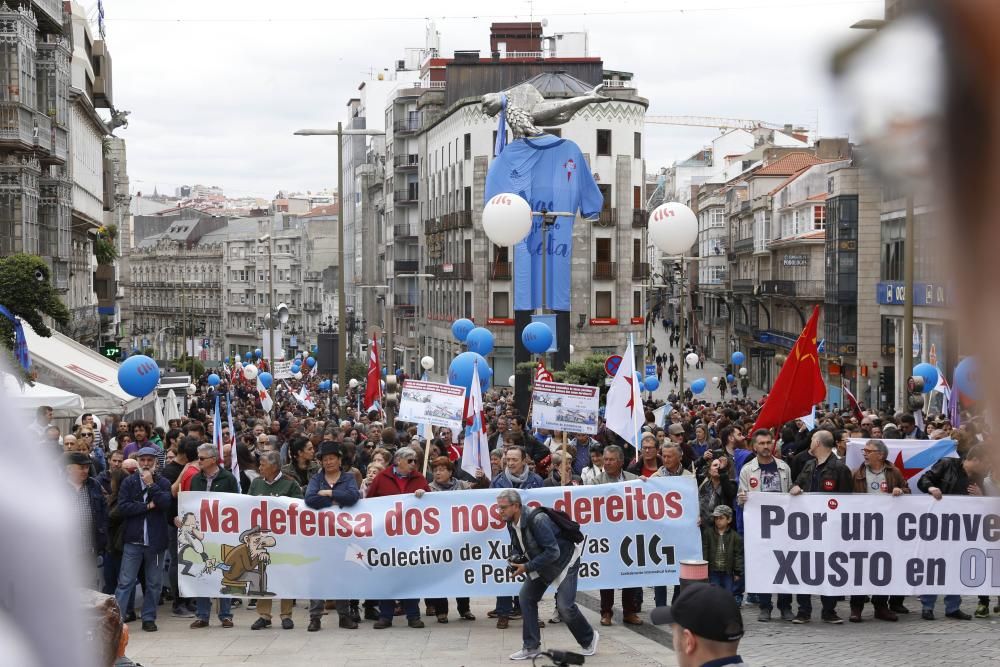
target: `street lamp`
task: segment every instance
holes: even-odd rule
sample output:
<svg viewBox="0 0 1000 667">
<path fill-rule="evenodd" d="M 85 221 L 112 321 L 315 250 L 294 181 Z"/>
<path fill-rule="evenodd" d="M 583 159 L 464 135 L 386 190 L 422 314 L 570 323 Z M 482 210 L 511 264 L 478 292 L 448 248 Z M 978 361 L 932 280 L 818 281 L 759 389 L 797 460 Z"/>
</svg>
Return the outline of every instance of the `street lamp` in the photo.
<svg viewBox="0 0 1000 667">
<path fill-rule="evenodd" d="M 273 285 L 274 267 L 272 258 L 273 240 L 269 233 L 258 238 L 258 242 L 262 244 L 266 243 L 268 262 L 268 313 L 264 322 L 265 328 L 269 330 L 270 348 L 268 358 L 268 369 L 273 375 L 275 359 L 277 352 L 275 333 L 278 326 L 286 323 L 289 318 L 289 311 L 287 305 L 282 302 L 275 307 L 275 297 Z M 273 382 L 270 391 L 273 399 L 274 393 L 274 385 Z"/>
<path fill-rule="evenodd" d="M 347 343 L 345 334 L 346 320 L 345 302 L 344 259 L 343 178 L 343 151 L 342 140 L 343 136 L 377 136 L 384 135 L 384 131 L 371 129 L 344 129 L 339 121 L 336 129 L 302 129 L 295 132 L 295 136 L 337 136 L 338 219 L 338 313 L 339 317 L 338 364 L 339 373 L 338 392 L 339 403 L 343 406 L 347 384 L 346 371 Z"/>
<path fill-rule="evenodd" d="M 697 241 L 698 231 L 697 217 L 689 207 L 677 202 L 667 202 L 656 208 L 650 215 L 648 226 L 649 237 L 657 248 L 663 253 L 669 256 L 678 256 L 681 263 L 680 294 L 680 326 L 681 346 L 685 340 L 685 320 L 686 316 L 685 297 L 685 278 L 687 261 L 699 261 L 697 257 L 686 257 L 685 255 Z M 684 391 L 684 376 L 685 360 L 681 358 L 681 362 L 678 366 L 680 391 L 682 396 Z"/>
</svg>

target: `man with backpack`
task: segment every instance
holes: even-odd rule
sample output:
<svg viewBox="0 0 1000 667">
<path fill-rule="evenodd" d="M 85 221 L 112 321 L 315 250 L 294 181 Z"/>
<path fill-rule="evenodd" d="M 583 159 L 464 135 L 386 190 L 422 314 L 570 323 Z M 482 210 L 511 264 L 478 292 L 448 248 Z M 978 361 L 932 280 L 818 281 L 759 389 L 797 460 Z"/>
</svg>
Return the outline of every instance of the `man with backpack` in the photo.
<svg viewBox="0 0 1000 667">
<path fill-rule="evenodd" d="M 582 648 L 581 653 L 586 656 L 595 655 L 600 635 L 582 615 L 576 603 L 577 582 L 581 555 L 585 541 L 577 525 L 565 515 L 549 508 L 525 510 L 519 492 L 513 489 L 503 489 L 497 497 L 497 505 L 510 533 L 512 550 L 509 566 L 515 575 L 525 575 L 519 595 L 521 603 L 523 623 L 523 648 L 510 656 L 511 660 L 532 660 L 541 654 L 541 641 L 538 617 L 538 603 L 549 586 L 556 587 L 556 601 L 559 615 Z"/>
</svg>

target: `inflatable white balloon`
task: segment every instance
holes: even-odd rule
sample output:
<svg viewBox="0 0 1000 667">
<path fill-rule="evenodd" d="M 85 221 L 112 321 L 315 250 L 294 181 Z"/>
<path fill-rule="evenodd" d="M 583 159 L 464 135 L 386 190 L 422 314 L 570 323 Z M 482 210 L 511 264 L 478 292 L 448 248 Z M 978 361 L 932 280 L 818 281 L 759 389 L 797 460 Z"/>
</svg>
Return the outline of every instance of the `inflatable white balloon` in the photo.
<svg viewBox="0 0 1000 667">
<path fill-rule="evenodd" d="M 648 226 L 649 237 L 657 248 L 668 255 L 682 255 L 688 253 L 697 240 L 698 232 L 698 223 L 697 218 L 691 209 L 683 204 L 676 202 L 667 202 L 656 208 L 650 215 Z"/>
<path fill-rule="evenodd" d="M 717 376 L 713 376 L 711 379 L 711 381 L 713 385 L 717 385 L 719 381 L 719 377 Z"/>
<path fill-rule="evenodd" d="M 357 379 L 351 379 L 349 382 L 349 387 L 352 389 L 358 388 L 357 387 L 359 383 Z"/>
<path fill-rule="evenodd" d="M 256 366 L 252 364 L 247 364 L 243 369 L 244 377 L 248 380 L 252 381 L 256 378 L 258 374 L 258 370 Z"/>
<path fill-rule="evenodd" d="M 512 246 L 522 241 L 531 231 L 532 218 L 530 205 L 518 195 L 510 193 L 501 193 L 492 197 L 485 205 L 482 216 L 483 229 L 488 238 L 494 243 L 501 246 Z"/>
<path fill-rule="evenodd" d="M 514 386 L 515 382 L 515 375 L 511 375 L 509 378 L 509 384 L 510 386 Z"/>
<path fill-rule="evenodd" d="M 433 369 L 434 365 L 434 359 L 430 356 L 424 356 L 421 360 L 421 366 L 423 369 L 428 371 Z"/>
<path fill-rule="evenodd" d="M 699 355 L 693 352 L 686 355 L 686 360 L 687 364 L 692 366 L 698 363 L 699 359 Z"/>
<path fill-rule="evenodd" d="M 747 376 L 748 374 L 748 369 L 742 367 L 739 371 L 739 375 L 743 377 Z"/>
</svg>

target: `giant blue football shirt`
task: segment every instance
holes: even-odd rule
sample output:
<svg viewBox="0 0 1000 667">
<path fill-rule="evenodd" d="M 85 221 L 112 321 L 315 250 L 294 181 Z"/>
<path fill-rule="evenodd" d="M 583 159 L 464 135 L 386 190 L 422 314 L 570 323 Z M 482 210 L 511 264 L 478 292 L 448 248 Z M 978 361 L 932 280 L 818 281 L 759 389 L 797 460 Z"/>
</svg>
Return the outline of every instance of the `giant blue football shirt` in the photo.
<svg viewBox="0 0 1000 667">
<path fill-rule="evenodd" d="M 570 311 L 572 236 L 573 226 L 577 210 L 585 219 L 596 219 L 603 207 L 603 197 L 578 146 L 574 142 L 547 135 L 517 140 L 507 145 L 490 167 L 486 181 L 485 202 L 495 195 L 506 192 L 517 194 L 526 200 L 536 212 L 543 211 L 573 212 L 574 216 L 559 216 L 548 230 L 544 293 L 544 307 L 559 311 Z M 543 237 L 541 216 L 534 216 L 531 231 L 525 240 L 515 245 L 513 254 L 514 310 L 531 310 L 543 307 L 542 260 Z"/>
</svg>

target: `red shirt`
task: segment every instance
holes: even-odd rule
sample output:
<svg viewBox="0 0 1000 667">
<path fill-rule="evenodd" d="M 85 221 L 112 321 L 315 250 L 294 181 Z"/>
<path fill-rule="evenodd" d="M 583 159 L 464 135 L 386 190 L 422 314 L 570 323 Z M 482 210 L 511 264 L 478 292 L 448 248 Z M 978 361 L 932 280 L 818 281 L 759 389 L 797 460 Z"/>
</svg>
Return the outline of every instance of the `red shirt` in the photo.
<svg viewBox="0 0 1000 667">
<path fill-rule="evenodd" d="M 641 477 L 648 478 L 654 474 L 659 469 L 657 468 L 650 469 L 643 466 L 640 472 Z"/>
<path fill-rule="evenodd" d="M 182 470 L 180 487 L 181 491 L 190 491 L 191 479 L 198 474 L 199 470 L 198 466 L 192 467 L 186 467 Z"/>
</svg>

